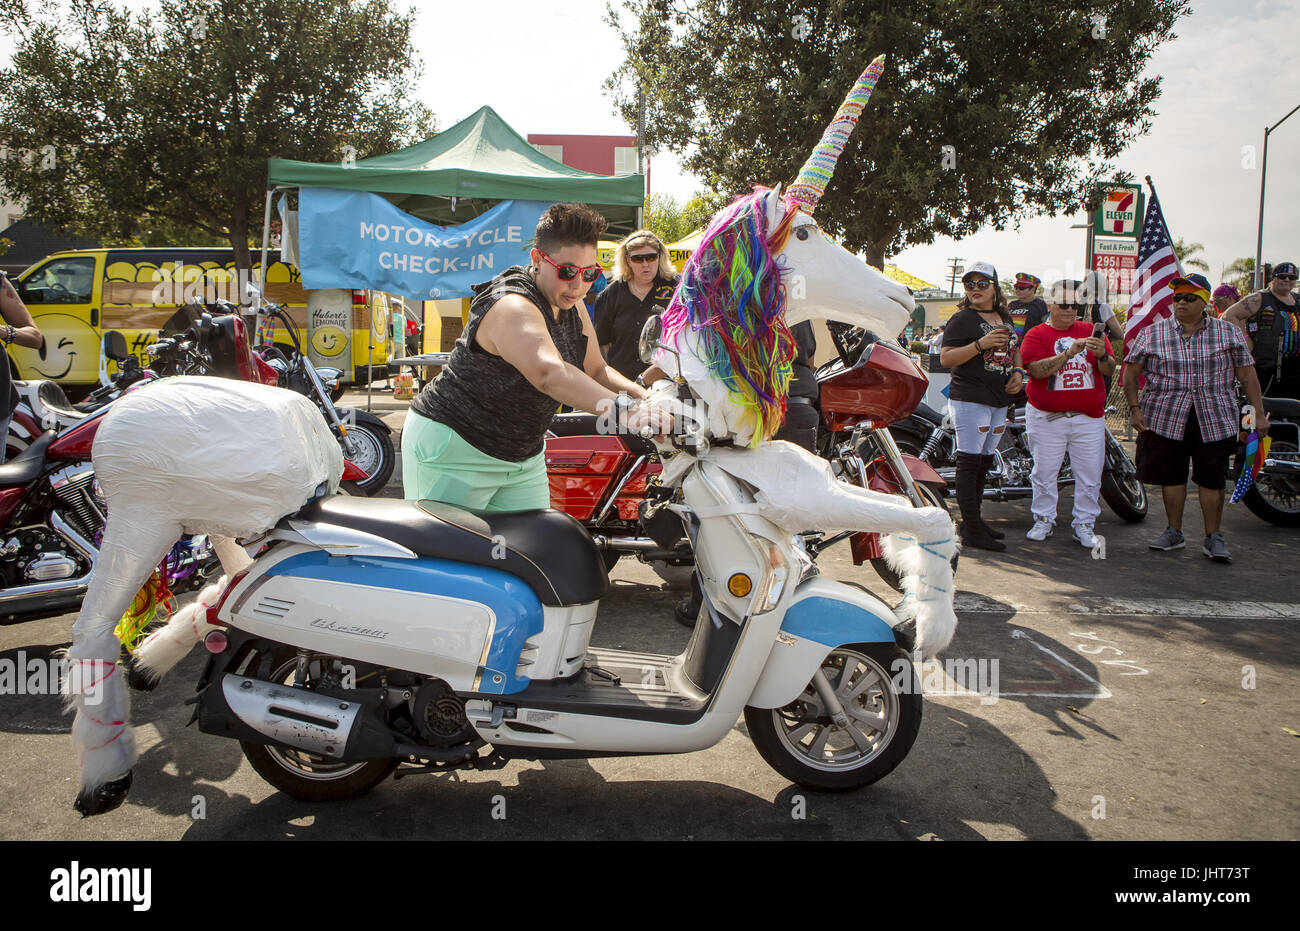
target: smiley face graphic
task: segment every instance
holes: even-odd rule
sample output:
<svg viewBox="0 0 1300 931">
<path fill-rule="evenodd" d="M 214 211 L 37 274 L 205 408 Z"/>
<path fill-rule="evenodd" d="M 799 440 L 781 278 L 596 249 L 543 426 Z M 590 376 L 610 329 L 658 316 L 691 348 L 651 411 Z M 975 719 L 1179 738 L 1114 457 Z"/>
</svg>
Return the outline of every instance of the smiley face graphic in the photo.
<svg viewBox="0 0 1300 931">
<path fill-rule="evenodd" d="M 33 318 L 45 338 L 41 349 L 12 346 L 10 350 L 23 376 L 63 381 L 72 384 L 92 384 L 98 380 L 98 363 L 101 337 L 87 323 L 72 315 L 56 313 L 44 313 Z"/>
<path fill-rule="evenodd" d="M 330 325 L 317 328 L 311 338 L 311 344 L 313 349 L 322 356 L 331 357 L 338 355 L 347 347 L 347 335 L 341 328 Z"/>
</svg>

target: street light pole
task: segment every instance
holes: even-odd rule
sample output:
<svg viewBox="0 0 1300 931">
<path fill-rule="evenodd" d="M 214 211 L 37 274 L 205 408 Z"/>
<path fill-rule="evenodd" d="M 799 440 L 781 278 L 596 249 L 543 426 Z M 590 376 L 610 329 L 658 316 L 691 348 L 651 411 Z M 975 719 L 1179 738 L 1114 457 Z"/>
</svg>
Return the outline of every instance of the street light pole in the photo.
<svg viewBox="0 0 1300 931">
<path fill-rule="evenodd" d="M 1262 236 L 1266 180 L 1268 143 L 1270 134 L 1298 110 L 1300 110 L 1299 104 L 1273 126 L 1265 128 L 1264 147 L 1261 169 L 1261 188 L 1257 240 L 1257 246 L 1255 270 L 1256 290 L 1260 290 L 1264 287 L 1262 257 Z"/>
</svg>

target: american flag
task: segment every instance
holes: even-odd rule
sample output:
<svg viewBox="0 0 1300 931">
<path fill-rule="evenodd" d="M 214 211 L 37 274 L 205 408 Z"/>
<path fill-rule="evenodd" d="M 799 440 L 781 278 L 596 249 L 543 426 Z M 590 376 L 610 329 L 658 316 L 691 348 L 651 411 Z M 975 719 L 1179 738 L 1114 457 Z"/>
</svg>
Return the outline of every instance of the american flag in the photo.
<svg viewBox="0 0 1300 931">
<path fill-rule="evenodd" d="M 1180 262 L 1175 254 L 1157 197 L 1153 189 L 1144 220 L 1139 248 L 1138 265 L 1133 277 L 1133 290 L 1124 333 L 1125 357 L 1138 334 L 1145 326 L 1158 319 L 1169 316 L 1172 311 L 1172 293 L 1168 287 L 1170 280 L 1183 274 Z"/>
</svg>

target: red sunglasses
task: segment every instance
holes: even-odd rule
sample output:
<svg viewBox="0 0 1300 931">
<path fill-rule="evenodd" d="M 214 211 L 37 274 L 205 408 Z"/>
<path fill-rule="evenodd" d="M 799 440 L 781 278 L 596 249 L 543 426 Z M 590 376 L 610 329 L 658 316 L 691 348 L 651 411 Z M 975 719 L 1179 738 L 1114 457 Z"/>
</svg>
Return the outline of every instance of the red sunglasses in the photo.
<svg viewBox="0 0 1300 931">
<path fill-rule="evenodd" d="M 538 251 L 548 263 L 556 269 L 558 277 L 563 281 L 571 281 L 581 272 L 583 282 L 588 283 L 595 282 L 604 269 L 598 264 L 584 267 L 580 267 L 569 263 L 556 264 L 546 253 Z"/>
</svg>

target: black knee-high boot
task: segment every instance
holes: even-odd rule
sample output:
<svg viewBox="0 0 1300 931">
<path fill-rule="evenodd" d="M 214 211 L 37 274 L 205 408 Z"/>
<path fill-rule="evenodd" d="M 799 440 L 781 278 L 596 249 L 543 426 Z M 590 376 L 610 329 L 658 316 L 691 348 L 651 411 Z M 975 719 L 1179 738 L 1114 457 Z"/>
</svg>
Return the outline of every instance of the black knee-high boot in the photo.
<svg viewBox="0 0 1300 931">
<path fill-rule="evenodd" d="M 981 510 L 979 517 L 980 522 L 988 534 L 999 541 L 1005 538 L 1005 534 L 991 526 L 982 516 L 982 505 L 988 472 L 993 466 L 994 457 L 990 454 L 981 456 L 981 464 L 978 476 L 977 487 Z"/>
<path fill-rule="evenodd" d="M 1006 550 L 1006 545 L 989 535 L 980 518 L 979 475 L 983 465 L 981 455 L 957 452 L 956 495 L 962 518 L 961 538 L 964 546 L 997 551 Z"/>
</svg>

